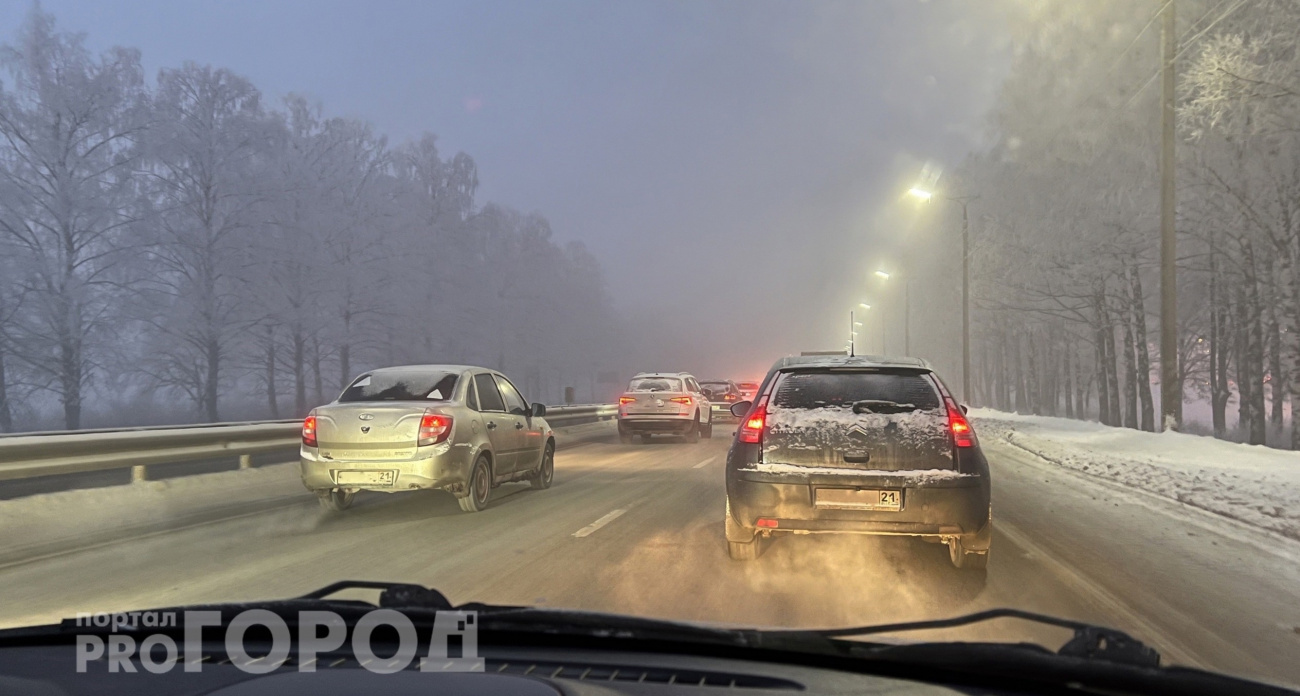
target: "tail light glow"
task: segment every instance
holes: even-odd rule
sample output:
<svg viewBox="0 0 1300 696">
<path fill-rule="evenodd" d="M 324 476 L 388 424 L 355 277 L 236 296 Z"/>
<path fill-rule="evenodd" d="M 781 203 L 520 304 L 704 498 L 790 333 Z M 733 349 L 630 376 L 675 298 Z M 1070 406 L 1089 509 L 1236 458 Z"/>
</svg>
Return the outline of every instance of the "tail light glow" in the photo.
<svg viewBox="0 0 1300 696">
<path fill-rule="evenodd" d="M 309 447 L 318 447 L 317 436 L 317 419 L 314 414 L 307 416 L 304 420 L 302 430 L 302 445 Z"/>
<path fill-rule="evenodd" d="M 421 447 L 441 443 L 449 437 L 453 420 L 450 416 L 426 412 L 422 417 L 418 434 L 417 445 Z"/>
<path fill-rule="evenodd" d="M 773 529 L 778 528 L 778 522 L 776 519 L 766 518 L 760 518 L 756 520 L 756 528 Z"/>
<path fill-rule="evenodd" d="M 952 434 L 955 446 L 959 448 L 967 448 L 976 446 L 976 439 L 973 429 L 965 416 L 954 401 L 948 399 L 948 411 L 949 429 Z"/>
<path fill-rule="evenodd" d="M 767 410 L 767 401 L 765 397 L 755 407 L 747 417 L 737 436 L 738 440 L 743 443 L 761 443 L 766 422 Z"/>
<path fill-rule="evenodd" d="M 686 396 L 680 397 L 674 397 L 670 399 L 671 402 L 680 404 L 684 404 L 689 405 L 691 402 L 691 398 Z"/>
<path fill-rule="evenodd" d="M 619 399 L 620 406 L 636 402 L 636 397 L 630 396 L 621 396 Z"/>
</svg>

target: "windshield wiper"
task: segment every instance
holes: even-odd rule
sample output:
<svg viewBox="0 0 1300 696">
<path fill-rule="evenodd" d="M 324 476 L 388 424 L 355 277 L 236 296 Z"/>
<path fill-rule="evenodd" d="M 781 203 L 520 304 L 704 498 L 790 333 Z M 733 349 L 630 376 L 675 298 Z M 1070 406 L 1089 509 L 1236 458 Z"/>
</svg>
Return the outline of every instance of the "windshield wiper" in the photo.
<svg viewBox="0 0 1300 696">
<path fill-rule="evenodd" d="M 855 414 L 861 414 L 865 412 L 887 414 L 914 411 L 918 408 L 915 404 L 909 403 L 901 403 L 888 400 L 866 399 L 853 402 L 852 409 Z"/>
<path fill-rule="evenodd" d="M 1122 631 L 1038 613 L 1008 608 L 998 608 L 951 618 L 809 631 L 791 631 L 790 633 L 809 633 L 826 638 L 839 638 L 921 630 L 958 627 L 1000 618 L 1016 618 L 1074 630 L 1074 636 L 1055 653 L 1062 656 L 1113 662 L 1143 667 L 1159 667 L 1160 653 Z"/>
</svg>

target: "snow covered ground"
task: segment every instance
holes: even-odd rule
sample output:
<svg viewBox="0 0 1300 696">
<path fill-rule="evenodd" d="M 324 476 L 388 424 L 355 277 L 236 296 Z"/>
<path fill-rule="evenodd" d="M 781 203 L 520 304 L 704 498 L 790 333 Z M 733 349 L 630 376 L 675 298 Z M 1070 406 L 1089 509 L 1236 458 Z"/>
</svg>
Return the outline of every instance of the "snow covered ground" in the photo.
<svg viewBox="0 0 1300 696">
<path fill-rule="evenodd" d="M 1228 442 L 1208 437 L 1170 432 L 1156 434 L 1068 419 L 1014 414 L 987 409 L 971 409 L 978 435 L 983 439 L 1001 438 L 1060 466 L 1107 479 L 1296 539 L 1300 541 L 1300 453 Z"/>
</svg>

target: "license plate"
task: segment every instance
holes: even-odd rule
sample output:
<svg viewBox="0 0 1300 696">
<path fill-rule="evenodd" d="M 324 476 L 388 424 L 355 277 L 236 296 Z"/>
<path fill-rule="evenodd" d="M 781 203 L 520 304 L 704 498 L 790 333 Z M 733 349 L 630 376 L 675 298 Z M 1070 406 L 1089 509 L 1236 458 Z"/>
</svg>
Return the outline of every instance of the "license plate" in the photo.
<svg viewBox="0 0 1300 696">
<path fill-rule="evenodd" d="M 900 490 L 857 489 L 818 488 L 814 492 L 814 507 L 829 509 L 844 509 L 894 511 L 900 511 L 902 494 Z"/>
<path fill-rule="evenodd" d="M 396 470 L 382 470 L 380 471 L 337 471 L 336 476 L 336 483 L 341 486 L 347 485 L 368 486 L 378 486 L 391 487 L 395 483 Z"/>
</svg>

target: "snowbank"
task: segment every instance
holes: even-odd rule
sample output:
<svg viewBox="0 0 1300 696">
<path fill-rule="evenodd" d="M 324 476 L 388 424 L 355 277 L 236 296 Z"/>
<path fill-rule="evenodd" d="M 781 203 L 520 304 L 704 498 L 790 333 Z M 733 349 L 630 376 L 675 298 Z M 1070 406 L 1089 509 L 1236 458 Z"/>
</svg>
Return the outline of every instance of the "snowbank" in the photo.
<svg viewBox="0 0 1300 696">
<path fill-rule="evenodd" d="M 1300 540 L 1300 453 L 1228 442 L 1209 437 L 1169 432 L 1157 434 L 1066 419 L 1014 414 L 985 409 L 972 409 L 969 415 L 975 420 L 977 434 L 986 441 L 998 437 L 1032 452 L 1057 465 L 1105 478 Z"/>
</svg>

